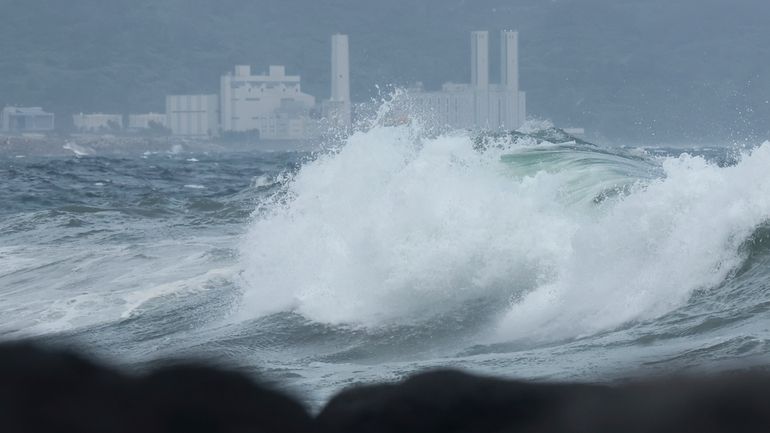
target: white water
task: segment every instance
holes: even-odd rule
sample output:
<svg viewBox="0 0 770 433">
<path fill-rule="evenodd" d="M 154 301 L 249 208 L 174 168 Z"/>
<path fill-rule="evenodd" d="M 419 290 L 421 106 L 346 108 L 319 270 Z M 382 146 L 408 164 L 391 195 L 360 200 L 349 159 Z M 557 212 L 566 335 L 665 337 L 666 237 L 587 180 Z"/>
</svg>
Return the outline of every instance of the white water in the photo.
<svg viewBox="0 0 770 433">
<path fill-rule="evenodd" d="M 758 226 L 770 218 L 770 143 L 765 143 L 736 166 L 721 168 L 702 159 L 685 155 L 663 161 L 666 177 L 639 186 L 635 192 L 616 204 L 605 214 L 597 218 L 584 218 L 570 238 L 558 275 L 552 282 L 541 286 L 513 306 L 500 325 L 499 338 L 523 335 L 546 337 L 568 337 L 611 329 L 629 321 L 656 317 L 685 304 L 695 290 L 716 288 L 743 260 L 739 248 Z"/>
<path fill-rule="evenodd" d="M 716 288 L 742 260 L 738 248 L 756 228 L 770 217 L 770 143 L 764 144 L 733 167 L 720 168 L 700 158 L 687 156 L 661 161 L 665 176 L 653 180 L 637 174 L 650 164 L 610 161 L 582 165 L 576 153 L 562 155 L 561 161 L 523 166 L 501 162 L 501 155 L 525 156 L 532 148 L 512 146 L 506 150 L 478 153 L 464 133 L 424 139 L 407 127 L 377 127 L 354 135 L 340 151 L 309 163 L 285 186 L 288 199 L 257 215 L 241 246 L 241 284 L 245 290 L 241 315 L 251 317 L 292 310 L 316 322 L 373 327 L 414 323 L 462 308 L 468 301 L 481 299 L 494 304 L 490 341 L 503 341 L 525 337 L 547 340 L 596 333 L 635 320 L 655 317 L 685 304 L 695 290 Z M 595 204 L 592 199 L 613 185 L 634 184 L 629 195 Z M 618 175 L 624 164 L 636 167 L 625 175 Z"/>
</svg>

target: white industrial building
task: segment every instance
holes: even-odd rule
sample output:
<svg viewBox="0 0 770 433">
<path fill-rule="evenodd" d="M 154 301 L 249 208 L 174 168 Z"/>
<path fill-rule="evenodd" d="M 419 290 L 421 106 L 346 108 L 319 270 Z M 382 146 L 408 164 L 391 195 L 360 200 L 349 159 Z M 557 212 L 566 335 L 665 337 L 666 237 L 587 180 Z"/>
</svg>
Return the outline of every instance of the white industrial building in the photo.
<svg viewBox="0 0 770 433">
<path fill-rule="evenodd" d="M 144 114 L 130 114 L 128 117 L 128 128 L 136 130 L 143 129 L 150 129 L 154 125 L 166 128 L 167 126 L 167 114 L 157 113 L 148 113 Z"/>
<path fill-rule="evenodd" d="M 485 31 L 471 32 L 471 84 L 445 83 L 440 91 L 429 92 L 418 86 L 409 90 L 409 97 L 413 104 L 413 109 L 421 114 L 427 122 L 435 126 L 452 128 L 496 130 L 500 129 L 515 130 L 523 124 L 526 118 L 526 94 L 519 89 L 518 31 L 501 31 L 501 84 L 490 84 L 489 73 L 489 33 Z"/>
<path fill-rule="evenodd" d="M 347 130 L 351 124 L 350 75 L 348 36 L 337 34 L 331 38 L 331 98 L 318 107 L 314 96 L 302 92 L 300 75 L 287 75 L 284 66 L 270 65 L 266 74 L 253 75 L 250 65 L 236 65 L 234 71 L 220 77 L 220 95 L 167 95 L 166 126 L 175 135 L 198 136 L 212 136 L 221 133 L 254 133 L 262 140 L 309 140 L 321 136 L 321 124 Z M 131 116 L 129 120 L 129 128 L 137 128 L 149 123 L 151 119 Z M 321 112 L 325 122 L 318 118 Z"/>
<path fill-rule="evenodd" d="M 104 132 L 121 130 L 123 127 L 123 116 L 119 114 L 107 114 L 99 113 L 87 114 L 82 113 L 73 115 L 73 125 L 78 131 L 85 132 Z"/>
<path fill-rule="evenodd" d="M 174 135 L 201 137 L 209 137 L 218 135 L 220 110 L 219 105 L 219 97 L 215 94 L 205 94 L 203 95 L 169 95 L 166 99 L 166 112 L 167 122 L 166 127 L 170 129 Z"/>
<path fill-rule="evenodd" d="M 252 75 L 250 66 L 240 65 L 235 67 L 235 71 L 221 77 L 220 109 L 221 113 L 221 131 L 226 132 L 244 132 L 259 131 L 259 138 L 277 140 L 301 140 L 311 138 L 316 135 L 315 123 L 310 118 L 311 111 L 315 106 L 315 97 L 301 92 L 301 76 L 286 75 L 285 66 L 270 66 L 268 74 Z"/>
<path fill-rule="evenodd" d="M 349 42 L 347 35 L 335 34 L 331 40 L 331 95 L 330 99 L 324 102 L 322 111 L 324 117 L 333 128 L 348 130 L 351 126 L 351 114 L 350 81 Z"/>
<path fill-rule="evenodd" d="M 54 130 L 54 114 L 46 112 L 40 107 L 13 107 L 9 106 L 4 108 L 0 113 L 0 131 L 12 133 L 37 132 L 44 132 Z"/>
</svg>

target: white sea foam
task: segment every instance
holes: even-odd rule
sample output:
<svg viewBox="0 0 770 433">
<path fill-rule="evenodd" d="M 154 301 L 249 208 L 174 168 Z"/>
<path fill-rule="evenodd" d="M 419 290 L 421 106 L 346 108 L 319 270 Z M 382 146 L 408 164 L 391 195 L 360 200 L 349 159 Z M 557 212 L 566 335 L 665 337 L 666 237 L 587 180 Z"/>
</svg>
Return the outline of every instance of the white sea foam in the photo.
<svg viewBox="0 0 770 433">
<path fill-rule="evenodd" d="M 285 187 L 287 200 L 277 200 L 270 210 L 257 216 L 241 243 L 241 281 L 244 291 L 242 315 L 255 316 L 291 310 L 319 322 L 377 327 L 419 321 L 444 312 L 460 310 L 468 301 L 481 299 L 499 305 L 492 340 L 528 337 L 548 339 L 583 335 L 615 327 L 629 321 L 662 314 L 684 304 L 695 290 L 717 286 L 741 261 L 739 246 L 770 214 L 770 143 L 758 148 L 735 167 L 720 168 L 700 158 L 687 156 L 661 161 L 665 177 L 652 180 L 642 174 L 653 167 L 647 162 L 588 152 L 551 150 L 538 153 L 536 149 L 510 146 L 502 150 L 480 153 L 472 148 L 471 136 L 461 133 L 423 139 L 412 127 L 378 127 L 354 134 L 340 151 L 307 164 Z M 614 186 L 630 188 L 628 195 L 595 203 L 595 199 Z"/>
<path fill-rule="evenodd" d="M 271 176 L 267 175 L 260 175 L 262 176 L 257 176 L 252 179 L 252 187 L 257 188 L 261 187 L 268 186 L 274 183 L 274 179 Z"/>
<path fill-rule="evenodd" d="M 740 246 L 756 228 L 770 218 L 770 142 L 749 153 L 737 166 L 721 168 L 700 158 L 686 155 L 664 160 L 665 177 L 645 185 L 612 207 L 606 214 L 596 218 L 584 218 L 570 240 L 570 250 L 553 281 L 539 287 L 513 306 L 500 325 L 498 338 L 505 339 L 514 336 L 566 337 L 597 332 L 634 320 L 653 318 L 683 305 L 695 290 L 716 288 L 742 261 Z"/>
</svg>

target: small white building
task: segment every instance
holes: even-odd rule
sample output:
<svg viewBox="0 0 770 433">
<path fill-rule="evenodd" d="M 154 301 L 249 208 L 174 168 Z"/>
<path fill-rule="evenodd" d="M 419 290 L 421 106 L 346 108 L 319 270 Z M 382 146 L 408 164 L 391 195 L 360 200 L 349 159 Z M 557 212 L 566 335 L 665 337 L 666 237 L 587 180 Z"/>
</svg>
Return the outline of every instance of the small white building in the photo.
<svg viewBox="0 0 770 433">
<path fill-rule="evenodd" d="M 13 107 L 9 106 L 4 108 L 0 113 L 0 131 L 12 133 L 39 132 L 45 132 L 54 130 L 55 120 L 54 114 L 46 112 L 40 107 Z"/>
<path fill-rule="evenodd" d="M 300 140 L 310 138 L 315 130 L 311 125 L 310 114 L 315 105 L 315 97 L 301 92 L 301 76 L 286 75 L 285 66 L 270 66 L 268 74 L 252 75 L 250 66 L 240 65 L 235 67 L 235 71 L 221 77 L 220 87 L 221 127 L 222 132 L 244 132 L 259 131 L 259 138 L 281 140 Z"/>
<path fill-rule="evenodd" d="M 73 115 L 73 124 L 76 129 L 81 132 L 97 133 L 98 132 L 113 132 L 123 129 L 123 116 L 119 114 L 107 114 L 99 113 L 87 114 L 81 113 Z"/>
<path fill-rule="evenodd" d="M 166 97 L 166 113 L 167 121 L 166 126 L 175 135 L 199 137 L 209 137 L 218 135 L 219 129 L 219 97 L 215 94 L 203 94 L 201 95 L 170 95 Z"/>
<path fill-rule="evenodd" d="M 148 113 L 144 114 L 130 114 L 128 117 L 128 128 L 136 130 L 141 129 L 150 129 L 154 125 L 165 128 L 167 127 L 167 114 L 155 113 Z"/>
</svg>

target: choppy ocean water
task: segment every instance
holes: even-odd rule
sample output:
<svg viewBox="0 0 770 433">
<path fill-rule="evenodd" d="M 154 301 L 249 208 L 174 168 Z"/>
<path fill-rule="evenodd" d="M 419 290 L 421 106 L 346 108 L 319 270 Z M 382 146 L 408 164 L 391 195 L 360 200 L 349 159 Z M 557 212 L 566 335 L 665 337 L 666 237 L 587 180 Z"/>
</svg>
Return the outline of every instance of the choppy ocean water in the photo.
<svg viewBox="0 0 770 433">
<path fill-rule="evenodd" d="M 727 147 L 663 149 L 602 148 L 581 143 L 550 143 L 523 137 L 516 142 L 496 141 L 482 146 L 465 132 L 426 138 L 405 127 L 380 127 L 353 135 L 341 148 L 316 155 L 305 153 L 155 154 L 132 157 L 0 157 L 0 339 L 33 337 L 88 349 L 102 357 L 131 367 L 167 357 L 204 357 L 257 371 L 319 402 L 347 385 L 391 379 L 442 365 L 515 378 L 605 380 L 683 368 L 709 369 L 764 365 L 770 352 L 770 142 L 739 150 Z"/>
</svg>

